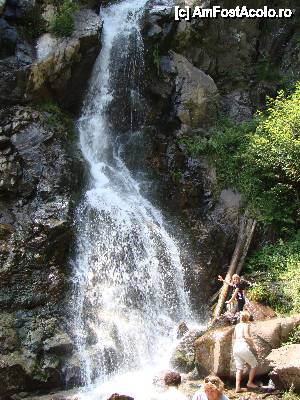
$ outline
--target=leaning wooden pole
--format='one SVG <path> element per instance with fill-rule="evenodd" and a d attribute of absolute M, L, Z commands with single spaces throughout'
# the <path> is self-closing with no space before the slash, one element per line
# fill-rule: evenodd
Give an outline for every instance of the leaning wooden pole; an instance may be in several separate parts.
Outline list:
<path fill-rule="evenodd" d="M 245 244 L 243 248 L 242 254 L 236 270 L 236 274 L 240 275 L 243 267 L 244 265 L 245 259 L 248 253 L 253 237 L 257 221 L 252 219 L 249 219 L 247 226 L 246 239 Z"/>
<path fill-rule="evenodd" d="M 228 269 L 225 279 L 227 281 L 231 281 L 231 276 L 235 273 L 240 256 L 241 249 L 243 240 L 244 227 L 245 223 L 245 216 L 243 216 L 242 219 L 236 244 L 232 258 L 230 263 Z M 229 285 L 225 282 L 223 282 L 223 285 L 221 289 L 216 307 L 214 311 L 214 316 L 215 318 L 221 315 L 222 310 L 227 296 Z"/>
<path fill-rule="evenodd" d="M 226 281 L 231 281 L 231 278 L 234 273 L 240 273 L 241 271 L 247 254 L 252 240 L 256 224 L 256 220 L 248 219 L 246 214 L 246 212 L 241 221 L 237 240 L 233 255 L 225 278 Z M 220 292 L 217 304 L 214 311 L 214 318 L 218 317 L 221 315 L 228 292 L 229 285 L 224 281 Z"/>

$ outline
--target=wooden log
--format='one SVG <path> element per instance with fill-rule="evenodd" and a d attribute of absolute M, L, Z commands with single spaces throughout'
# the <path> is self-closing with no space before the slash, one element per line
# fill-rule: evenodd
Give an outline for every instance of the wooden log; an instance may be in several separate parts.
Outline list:
<path fill-rule="evenodd" d="M 238 236 L 235 248 L 232 257 L 225 279 L 227 282 L 231 281 L 232 275 L 236 273 L 239 274 L 241 271 L 247 254 L 252 240 L 256 224 L 256 221 L 247 217 L 247 213 L 246 211 L 241 220 Z M 222 312 L 226 299 L 228 292 L 229 285 L 224 281 L 220 292 L 217 304 L 214 310 L 214 319 L 220 316 Z"/>

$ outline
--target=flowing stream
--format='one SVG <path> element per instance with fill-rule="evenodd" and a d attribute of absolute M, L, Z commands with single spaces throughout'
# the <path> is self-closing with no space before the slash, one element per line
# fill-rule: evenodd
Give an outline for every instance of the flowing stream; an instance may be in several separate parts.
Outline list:
<path fill-rule="evenodd" d="M 77 249 L 74 262 L 75 274 L 76 300 L 74 306 L 75 321 L 74 328 L 86 388 L 80 393 L 80 399 L 107 399 L 110 394 L 117 392 L 133 396 L 136 400 L 150 398 L 153 391 L 152 381 L 155 371 L 168 367 L 168 362 L 175 338 L 176 327 L 181 320 L 187 321 L 192 318 L 187 294 L 184 288 L 184 275 L 178 247 L 171 235 L 162 215 L 141 192 L 141 181 L 132 175 L 124 161 L 124 138 L 141 134 L 143 122 L 143 100 L 139 84 L 143 81 L 143 46 L 139 23 L 147 0 L 126 0 L 100 10 L 103 19 L 102 50 L 94 68 L 89 90 L 78 125 L 81 149 L 89 169 L 89 181 L 85 195 L 77 211 Z"/>

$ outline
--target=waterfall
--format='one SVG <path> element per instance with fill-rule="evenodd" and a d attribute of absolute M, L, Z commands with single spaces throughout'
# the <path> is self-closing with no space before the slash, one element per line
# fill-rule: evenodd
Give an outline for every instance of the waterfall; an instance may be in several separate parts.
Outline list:
<path fill-rule="evenodd" d="M 96 399 L 105 399 L 108 392 L 117 390 L 117 380 L 135 371 L 136 376 L 154 365 L 162 365 L 169 353 L 174 336 L 174 330 L 180 321 L 191 318 L 188 296 L 184 288 L 184 275 L 178 247 L 162 215 L 141 192 L 141 183 L 126 166 L 123 155 L 125 138 L 142 135 L 144 101 L 140 89 L 143 78 L 143 44 L 140 32 L 139 22 L 147 0 L 126 0 L 102 9 L 103 26 L 101 54 L 96 62 L 78 126 L 81 150 L 89 168 L 89 180 L 85 194 L 77 210 L 77 243 L 74 264 L 75 275 L 74 280 L 76 291 L 74 306 L 75 321 L 74 326 L 76 340 L 85 383 L 89 387 L 98 388 Z M 112 389 L 104 389 L 110 381 L 115 383 Z M 134 387 L 128 387 L 126 394 L 131 394 Z M 90 393 L 86 398 L 94 398 Z"/>

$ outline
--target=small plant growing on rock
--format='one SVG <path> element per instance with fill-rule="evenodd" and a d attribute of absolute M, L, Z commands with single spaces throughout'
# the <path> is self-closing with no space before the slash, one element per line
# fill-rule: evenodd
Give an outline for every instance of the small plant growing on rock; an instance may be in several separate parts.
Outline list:
<path fill-rule="evenodd" d="M 283 344 L 284 345 L 296 344 L 300 344 L 300 325 L 299 325 L 295 327 L 291 333 L 288 338 Z"/>
<path fill-rule="evenodd" d="M 55 102 L 51 101 L 47 101 L 39 105 L 39 110 L 44 113 L 45 118 L 44 122 L 49 128 L 53 128 L 55 130 L 63 133 L 66 132 L 68 136 L 67 139 L 72 141 L 74 137 L 75 133 L 74 123 L 71 117 L 60 108 Z"/>
<path fill-rule="evenodd" d="M 155 66 L 157 71 L 157 75 L 159 75 L 160 71 L 160 56 L 159 51 L 157 43 L 153 51 L 153 62 Z"/>
<path fill-rule="evenodd" d="M 283 397 L 282 395 L 282 400 L 299 400 L 300 398 L 300 396 L 297 394 L 295 392 L 293 385 L 292 385 L 288 391 L 284 392 Z"/>
<path fill-rule="evenodd" d="M 62 37 L 69 36 L 73 33 L 74 29 L 74 20 L 73 13 L 78 9 L 78 5 L 72 0 L 65 0 L 57 7 L 57 11 L 50 25 L 50 31 L 57 36 Z"/>

